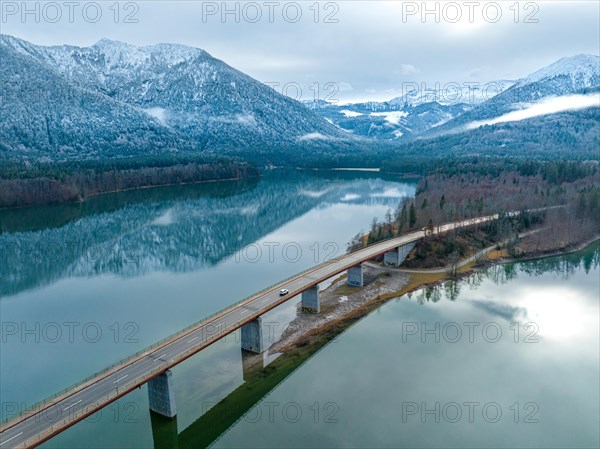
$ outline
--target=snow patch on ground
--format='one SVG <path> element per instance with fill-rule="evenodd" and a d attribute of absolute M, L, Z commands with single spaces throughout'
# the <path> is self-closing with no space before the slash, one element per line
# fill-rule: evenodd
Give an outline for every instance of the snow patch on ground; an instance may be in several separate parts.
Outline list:
<path fill-rule="evenodd" d="M 360 198 L 361 198 L 361 196 L 357 194 L 347 193 L 349 194 L 345 194 L 344 197 L 341 198 L 341 201 L 345 201 L 343 202 L 356 200 Z"/>
<path fill-rule="evenodd" d="M 349 110 L 340 110 L 340 113 L 344 115 L 346 117 L 356 117 L 364 115 L 364 114 L 357 112 Z"/>
<path fill-rule="evenodd" d="M 325 189 L 320 191 L 304 190 L 301 190 L 300 193 L 311 198 L 319 198 L 328 193 L 329 189 Z"/>
<path fill-rule="evenodd" d="M 408 116 L 408 113 L 404 111 L 389 111 L 385 112 L 373 112 L 368 115 L 375 117 L 379 116 L 384 117 L 386 122 L 396 125 L 400 125 L 400 119 Z"/>
<path fill-rule="evenodd" d="M 160 124 L 166 125 L 167 117 L 167 112 L 168 111 L 163 108 L 157 107 L 153 107 L 155 108 L 149 108 L 144 110 L 146 113 L 155 118 L 159 121 L 162 123 Z"/>
<path fill-rule="evenodd" d="M 318 132 L 313 132 L 315 133 L 309 133 L 299 137 L 298 140 L 302 141 L 321 140 L 332 140 L 332 138 L 324 135 Z"/>
<path fill-rule="evenodd" d="M 256 125 L 256 121 L 255 117 L 251 114 L 248 114 L 242 115 L 241 114 L 236 116 L 236 122 L 245 125 L 252 126 Z"/>
<path fill-rule="evenodd" d="M 255 117 L 251 114 L 235 114 L 237 115 L 216 117 L 213 119 L 221 123 L 240 124 L 246 126 L 256 126 L 257 122 Z"/>
<path fill-rule="evenodd" d="M 240 211 L 240 214 L 243 215 L 247 216 L 251 215 L 255 215 L 258 213 L 259 209 L 258 205 L 253 205 L 242 208 Z"/>

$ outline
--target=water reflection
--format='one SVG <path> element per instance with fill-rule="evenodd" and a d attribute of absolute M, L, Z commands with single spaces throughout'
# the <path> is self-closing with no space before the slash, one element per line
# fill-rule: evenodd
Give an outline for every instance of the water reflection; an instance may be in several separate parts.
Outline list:
<path fill-rule="evenodd" d="M 525 307 L 517 306 L 513 306 L 493 301 L 482 300 L 473 303 L 473 306 L 478 308 L 486 312 L 490 315 L 501 318 L 509 322 L 513 322 L 518 320 L 527 319 L 527 310 Z"/>
<path fill-rule="evenodd" d="M 0 212 L 0 251 L 2 258 L 0 269 L 0 298 L 70 277 L 97 276 L 108 273 L 123 276 L 138 276 L 158 271 L 187 272 L 213 266 L 312 209 L 324 209 L 341 202 L 347 205 L 383 205 L 394 209 L 401 198 L 413 194 L 414 188 L 405 184 L 392 187 L 383 179 L 345 173 L 325 176 L 285 172 L 265 179 L 202 185 L 181 186 L 99 196 L 79 205 L 60 205 L 50 207 Z"/>

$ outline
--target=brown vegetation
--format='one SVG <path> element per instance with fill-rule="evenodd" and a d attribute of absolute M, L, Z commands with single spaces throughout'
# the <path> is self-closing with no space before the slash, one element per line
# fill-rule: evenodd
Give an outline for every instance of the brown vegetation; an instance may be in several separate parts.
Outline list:
<path fill-rule="evenodd" d="M 531 255 L 569 249 L 600 234 L 600 174 L 596 172 L 574 179 L 569 182 L 553 183 L 539 175 L 524 175 L 514 171 L 501 172 L 497 176 L 483 175 L 474 171 L 452 175 L 434 174 L 427 176 L 420 181 L 415 198 L 403 202 L 395 212 L 389 211 L 384 222 L 373 221 L 367 240 L 372 243 L 424 227 L 434 228 L 439 225 L 464 219 L 500 213 L 498 220 L 446 233 L 443 238 L 430 236 L 419 243 L 407 261 L 407 266 L 426 268 L 444 265 L 490 245 L 508 240 L 507 249 L 511 256 Z M 364 236 L 357 235 L 350 246 L 351 250 L 363 246 Z M 517 238 L 518 234 L 529 229 L 539 229 L 534 233 L 529 233 L 522 241 Z M 518 217 L 511 217 L 504 214 L 510 211 L 523 211 Z"/>
<path fill-rule="evenodd" d="M 228 162 L 226 163 L 191 163 L 152 167 L 140 167 L 124 169 L 116 168 L 97 169 L 91 168 L 59 174 L 32 176 L 29 172 L 27 177 L 0 178 L 0 208 L 34 206 L 64 202 L 77 202 L 96 194 L 155 186 L 193 183 L 258 176 L 257 168 L 247 164 Z"/>

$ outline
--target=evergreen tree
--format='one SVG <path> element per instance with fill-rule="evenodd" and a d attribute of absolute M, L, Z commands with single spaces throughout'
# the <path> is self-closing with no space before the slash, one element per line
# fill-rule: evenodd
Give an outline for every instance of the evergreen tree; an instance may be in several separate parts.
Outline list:
<path fill-rule="evenodd" d="M 398 218 L 398 232 L 401 233 L 404 229 L 408 221 L 408 215 L 406 205 L 406 203 L 404 202 Z"/>
<path fill-rule="evenodd" d="M 417 219 L 416 214 L 416 210 L 414 205 L 415 204 L 411 202 L 410 208 L 409 211 L 409 228 L 411 228 L 411 229 L 415 226 Z"/>

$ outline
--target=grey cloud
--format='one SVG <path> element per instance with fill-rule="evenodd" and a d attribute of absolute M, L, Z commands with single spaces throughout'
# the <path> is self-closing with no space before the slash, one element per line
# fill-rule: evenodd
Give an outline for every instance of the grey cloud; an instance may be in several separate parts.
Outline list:
<path fill-rule="evenodd" d="M 400 94 L 403 82 L 427 83 L 468 82 L 487 82 L 498 79 L 517 79 L 553 62 L 561 57 L 581 53 L 600 54 L 598 39 L 600 10 L 598 2 L 538 2 L 537 23 L 523 23 L 526 11 L 522 11 L 516 24 L 505 1 L 502 18 L 498 23 L 450 24 L 442 20 L 436 24 L 431 17 L 423 24 L 418 16 L 402 19 L 402 2 L 358 1 L 333 2 L 333 7 L 320 1 L 317 24 L 312 2 L 301 2 L 302 17 L 296 24 L 282 15 L 283 7 L 291 2 L 280 1 L 270 24 L 265 3 L 258 1 L 263 17 L 256 23 L 248 23 L 241 12 L 246 7 L 246 18 L 250 17 L 249 2 L 239 3 L 240 22 L 230 13 L 223 24 L 219 14 L 203 17 L 203 8 L 216 5 L 220 7 L 221 2 L 134 2 L 139 7 L 134 16 L 138 23 L 127 23 L 125 19 L 133 10 L 125 10 L 125 2 L 118 2 L 121 10 L 115 24 L 114 11 L 109 9 L 113 2 L 101 2 L 103 18 L 95 24 L 83 19 L 79 11 L 70 24 L 65 14 L 57 24 L 43 19 L 37 24 L 31 15 L 22 18 L 19 13 L 2 17 L 2 32 L 44 45 L 55 44 L 90 45 L 104 37 L 140 45 L 167 42 L 179 43 L 203 48 L 216 57 L 262 81 L 283 84 L 291 82 L 301 84 L 303 98 L 324 97 L 322 86 L 329 82 L 343 83 L 353 89 L 338 89 L 337 98 L 343 100 L 389 99 Z M 21 2 L 4 2 L 2 7 L 4 12 L 7 4 L 20 6 Z M 338 23 L 324 23 L 327 16 Z M 233 9 L 236 5 L 230 1 L 228 8 Z"/>

